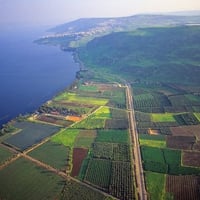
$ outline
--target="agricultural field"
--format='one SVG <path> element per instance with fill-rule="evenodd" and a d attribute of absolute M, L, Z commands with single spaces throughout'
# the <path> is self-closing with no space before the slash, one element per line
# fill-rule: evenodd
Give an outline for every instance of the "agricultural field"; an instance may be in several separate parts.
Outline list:
<path fill-rule="evenodd" d="M 173 114 L 169 113 L 159 114 L 155 113 L 157 114 L 153 113 L 155 114 L 151 114 L 152 121 L 155 122 L 176 122 L 176 119 L 175 119 Z"/>
<path fill-rule="evenodd" d="M 88 186 L 83 185 L 71 180 L 72 181 L 67 181 L 63 190 L 61 196 L 60 200 L 79 200 L 77 199 L 86 200 L 92 199 L 97 200 L 111 200 L 114 198 L 110 197 L 109 197 L 102 193 L 92 189 L 93 188 L 86 187 Z"/>
<path fill-rule="evenodd" d="M 98 92 L 98 88 L 97 85 L 92 84 L 94 85 L 90 84 L 92 85 L 86 85 L 80 84 L 78 88 L 80 91 L 89 92 Z"/>
<path fill-rule="evenodd" d="M 41 114 L 37 116 L 36 120 L 37 120 L 44 122 L 54 124 L 66 127 L 70 126 L 72 124 L 71 120 L 68 120 L 64 119 L 64 117 L 61 118 L 61 117 L 53 115 L 51 115 Z"/>
<path fill-rule="evenodd" d="M 193 146 L 196 142 L 196 138 L 193 136 L 167 136 L 167 147 L 175 149 L 190 150 L 194 149 L 193 148 Z"/>
<path fill-rule="evenodd" d="M 71 102 L 82 104 L 82 103 L 85 104 L 100 106 L 103 106 L 107 104 L 108 102 L 108 100 L 107 99 L 99 98 L 87 97 L 81 96 L 75 93 L 65 92 L 57 96 L 53 99 L 54 101 Z"/>
<path fill-rule="evenodd" d="M 80 171 L 83 160 L 85 159 L 88 153 L 88 149 L 80 148 L 75 148 L 73 149 L 72 162 L 72 166 L 73 166 L 71 174 L 72 177 L 77 177 L 79 175 L 79 171 Z"/>
<path fill-rule="evenodd" d="M 170 102 L 168 98 L 165 95 L 153 92 L 146 92 L 142 93 L 134 95 L 134 102 L 135 110 L 138 111 L 150 113 L 160 113 L 164 112 L 164 107 L 169 106 L 170 106 Z"/>
<path fill-rule="evenodd" d="M 96 134 L 96 130 L 80 130 L 80 131 L 76 138 L 74 143 L 74 147 L 81 148 L 85 148 L 89 149 L 94 141 L 96 137 L 97 133 Z"/>
<path fill-rule="evenodd" d="M 107 159 L 115 161 L 130 161 L 130 146 L 126 144 L 110 143 L 93 143 L 91 152 L 91 156 L 95 158 L 103 159 Z"/>
<path fill-rule="evenodd" d="M 134 178 L 132 174 L 132 170 L 133 170 L 130 162 L 112 162 L 112 167 L 111 182 L 109 188 L 109 193 L 116 197 L 120 199 L 127 200 L 131 199 L 132 200 L 136 199 L 135 198 L 135 193 Z"/>
<path fill-rule="evenodd" d="M 200 172 L 200 168 L 182 166 L 181 157 L 181 151 L 164 148 L 158 148 L 146 146 L 141 146 L 141 148 L 142 158 L 144 163 L 143 164 L 144 170 L 149 171 L 167 174 L 176 175 L 182 174 L 183 175 L 187 175 L 194 174 L 198 175 Z"/>
<path fill-rule="evenodd" d="M 183 152 L 182 161 L 183 165 L 187 166 L 198 167 L 200 168 L 200 152 L 189 151 L 185 151 Z"/>
<path fill-rule="evenodd" d="M 129 139 L 128 132 L 127 130 L 114 130 L 110 129 L 112 130 L 98 130 L 97 132 L 97 136 L 95 140 L 95 142 L 100 142 L 117 143 L 127 143 L 125 144 L 129 143 Z"/>
<path fill-rule="evenodd" d="M 153 135 L 143 134 L 139 134 L 139 141 L 141 146 L 147 146 L 161 148 L 165 148 L 166 146 L 166 141 L 165 136 L 161 135 Z"/>
<path fill-rule="evenodd" d="M 62 144 L 68 147 L 73 148 L 74 144 L 76 138 L 79 133 L 79 130 L 78 129 L 74 129 L 68 128 L 70 129 L 64 129 L 57 133 L 56 135 L 52 136 L 51 141 L 59 144 Z"/>
<path fill-rule="evenodd" d="M 175 176 L 167 175 L 166 187 L 166 191 L 171 194 L 173 195 L 172 199 L 179 200 L 190 200 L 188 199 L 194 200 L 198 200 L 200 195 L 199 186 L 200 177 L 198 176 L 187 176 L 189 175 L 183 176 Z"/>
<path fill-rule="evenodd" d="M 182 126 L 183 125 L 198 125 L 200 123 L 198 119 L 196 118 L 195 114 L 191 113 L 181 113 L 183 114 L 179 114 L 175 115 L 175 118 L 178 123 L 178 124 Z"/>
<path fill-rule="evenodd" d="M 46 113 L 57 112 L 62 115 L 64 116 L 69 115 L 83 115 L 91 112 L 95 107 L 94 105 L 90 105 L 76 102 L 68 102 L 56 101 L 52 101 L 47 104 L 43 105 L 39 110 L 40 113 Z"/>
<path fill-rule="evenodd" d="M 121 109 L 117 109 L 111 108 L 110 110 L 112 118 L 113 119 L 107 119 L 105 123 L 105 129 L 128 129 L 129 127 L 127 113 L 126 111 Z"/>
<path fill-rule="evenodd" d="M 5 140 L 4 142 L 9 144 L 23 151 L 24 150 L 39 142 L 47 137 L 51 136 L 52 135 L 60 130 L 60 128 L 56 126 L 46 124 L 27 122 L 29 121 L 25 121 L 23 122 L 16 122 L 14 126 L 20 129 L 21 129 L 21 131 Z"/>
<path fill-rule="evenodd" d="M 85 181 L 89 182 L 107 191 L 108 191 L 108 189 L 110 182 L 111 169 L 112 165 L 111 161 L 103 159 L 90 159 L 88 166 L 88 168 L 85 177 Z"/>
<path fill-rule="evenodd" d="M 164 174 L 152 172 L 147 172 L 149 171 L 145 172 L 145 179 L 148 195 L 149 196 L 151 200 L 163 200 L 167 199 L 170 200 L 170 198 L 165 198 L 167 195 L 165 191 L 165 189 L 166 175 Z M 168 195 L 169 197 L 169 194 Z"/>
<path fill-rule="evenodd" d="M 173 136 L 187 136 L 196 137 L 197 140 L 200 140 L 200 125 L 190 125 L 192 126 L 187 126 L 171 127 L 170 129 L 172 133 Z"/>
<path fill-rule="evenodd" d="M 16 199 L 14 200 L 28 199 L 32 200 L 39 199 L 55 199 L 59 198 L 61 192 L 65 182 L 62 178 L 35 165 L 29 161 L 22 158 L 20 158 L 6 167 L 0 171 L 0 195 L 1 199 Z"/>
<path fill-rule="evenodd" d="M 0 144 L 0 165 L 3 164 L 3 163 L 14 155 L 13 153 L 2 146 Z"/>
<path fill-rule="evenodd" d="M 70 154 L 70 150 L 69 147 L 65 147 L 64 145 L 48 141 L 34 150 L 29 153 L 30 156 L 36 159 L 53 167 L 62 171 L 66 172 L 67 168 L 69 168 L 70 162 L 69 164 L 70 158 L 69 159 Z"/>
<path fill-rule="evenodd" d="M 111 115 L 109 107 L 103 106 L 101 107 L 100 107 L 94 112 L 85 119 L 84 119 L 78 123 L 74 125 L 75 128 L 84 129 L 103 129 L 105 126 L 105 122 L 106 120 L 111 118 Z"/>

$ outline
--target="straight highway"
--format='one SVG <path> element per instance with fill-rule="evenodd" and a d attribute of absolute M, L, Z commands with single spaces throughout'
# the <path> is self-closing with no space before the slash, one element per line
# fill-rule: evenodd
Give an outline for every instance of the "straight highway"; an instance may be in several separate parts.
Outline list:
<path fill-rule="evenodd" d="M 145 186 L 144 175 L 142 164 L 139 141 L 136 125 L 135 115 L 134 111 L 133 102 L 132 90 L 130 84 L 126 84 L 126 89 L 127 105 L 129 116 L 130 132 L 132 141 L 133 149 L 132 148 L 133 153 L 134 161 L 133 160 L 134 166 L 135 174 L 137 191 L 139 200 L 147 200 L 147 194 Z"/>

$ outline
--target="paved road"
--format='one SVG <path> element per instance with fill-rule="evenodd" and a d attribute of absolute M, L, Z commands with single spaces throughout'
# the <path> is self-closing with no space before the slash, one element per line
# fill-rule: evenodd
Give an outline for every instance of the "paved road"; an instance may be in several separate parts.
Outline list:
<path fill-rule="evenodd" d="M 132 94 L 132 90 L 130 85 L 128 83 L 126 86 L 127 90 L 126 95 L 127 93 L 127 104 L 129 112 L 129 118 L 131 137 L 133 146 L 134 162 L 135 173 L 136 179 L 136 183 L 138 195 L 139 200 L 147 200 L 147 194 L 145 186 L 143 169 L 142 164 L 142 162 L 140 150 L 139 141 L 136 125 L 135 115 L 134 111 Z"/>

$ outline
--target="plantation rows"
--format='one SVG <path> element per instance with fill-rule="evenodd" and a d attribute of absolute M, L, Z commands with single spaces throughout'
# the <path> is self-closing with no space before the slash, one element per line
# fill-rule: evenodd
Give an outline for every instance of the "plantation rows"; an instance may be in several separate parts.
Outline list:
<path fill-rule="evenodd" d="M 127 200 L 131 200 L 135 199 L 134 193 L 135 193 L 133 182 L 132 170 L 130 162 L 112 162 L 112 171 L 111 182 L 109 188 L 109 192 L 114 196 L 115 196 L 120 199 Z"/>
<path fill-rule="evenodd" d="M 112 195 L 120 199 L 126 200 L 133 199 L 135 198 L 134 191 L 135 193 L 134 186 L 134 179 L 132 175 L 132 170 L 131 163 L 129 162 L 111 161 L 103 159 L 90 159 L 87 170 L 84 180 L 85 181 L 95 185 L 96 187 L 100 187 L 102 189 L 108 192 Z"/>
<path fill-rule="evenodd" d="M 142 91 L 142 89 L 141 88 L 141 93 L 137 92 L 134 96 L 134 107 L 136 111 L 138 111 L 150 113 L 156 113 L 171 112 L 175 113 L 176 112 L 199 112 L 200 110 L 200 99 L 198 96 L 190 94 L 182 95 L 177 95 L 175 94 L 171 95 L 167 95 L 160 93 L 154 93 L 156 92 L 150 90 L 148 91 Z"/>
<path fill-rule="evenodd" d="M 111 162 L 109 160 L 95 159 L 90 159 L 87 170 L 85 177 L 85 180 L 95 185 L 107 190 L 110 182 L 111 166 Z"/>
<path fill-rule="evenodd" d="M 116 161 L 130 161 L 130 146 L 126 144 L 108 143 L 93 143 L 92 148 L 92 149 L 91 153 L 94 158 L 108 159 Z"/>
<path fill-rule="evenodd" d="M 136 110 L 140 110 L 140 112 L 142 108 L 151 108 L 153 113 L 153 110 L 157 109 L 159 111 L 157 112 L 162 112 L 164 106 L 170 106 L 171 104 L 167 97 L 163 95 L 159 94 L 151 93 L 147 93 L 145 94 L 135 95 L 134 98 L 134 105 Z"/>
<path fill-rule="evenodd" d="M 60 196 L 60 200 L 78 200 L 76 199 L 87 200 L 91 199 L 98 200 L 108 200 L 108 198 L 104 195 L 103 194 L 85 186 L 74 181 L 66 181 L 65 185 L 62 191 Z"/>

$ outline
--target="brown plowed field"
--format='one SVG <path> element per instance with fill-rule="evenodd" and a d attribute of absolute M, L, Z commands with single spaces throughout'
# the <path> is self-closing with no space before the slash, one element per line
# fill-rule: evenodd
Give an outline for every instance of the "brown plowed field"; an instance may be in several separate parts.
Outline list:
<path fill-rule="evenodd" d="M 199 200 L 200 194 L 199 186 L 200 182 L 200 177 L 196 176 L 175 176 L 167 175 L 166 188 L 166 192 L 173 194 L 174 200 Z"/>
<path fill-rule="evenodd" d="M 200 152 L 188 151 L 184 151 L 183 156 L 183 160 L 182 158 L 183 165 L 189 166 L 200 167 Z"/>
<path fill-rule="evenodd" d="M 87 155 L 88 151 L 88 149 L 78 148 L 74 148 L 73 151 L 73 166 L 71 174 L 72 177 L 78 176 L 82 163 L 82 162 Z"/>
<path fill-rule="evenodd" d="M 38 115 L 36 119 L 40 121 L 41 121 L 45 122 L 59 125 L 68 127 L 68 126 L 72 124 L 72 122 L 59 118 L 59 115 L 58 117 L 56 116 L 48 116 L 44 114 L 40 114 L 42 115 Z"/>
<path fill-rule="evenodd" d="M 171 127 L 170 129 L 171 131 L 173 136 L 196 136 L 197 140 L 200 140 L 200 125 L 192 125 L 190 126 Z"/>
<path fill-rule="evenodd" d="M 193 146 L 193 150 L 200 151 L 200 141 L 197 141 Z"/>
<path fill-rule="evenodd" d="M 167 136 L 167 147 L 176 149 L 191 150 L 192 150 L 193 146 L 196 141 L 195 142 L 196 138 L 193 136 Z"/>

